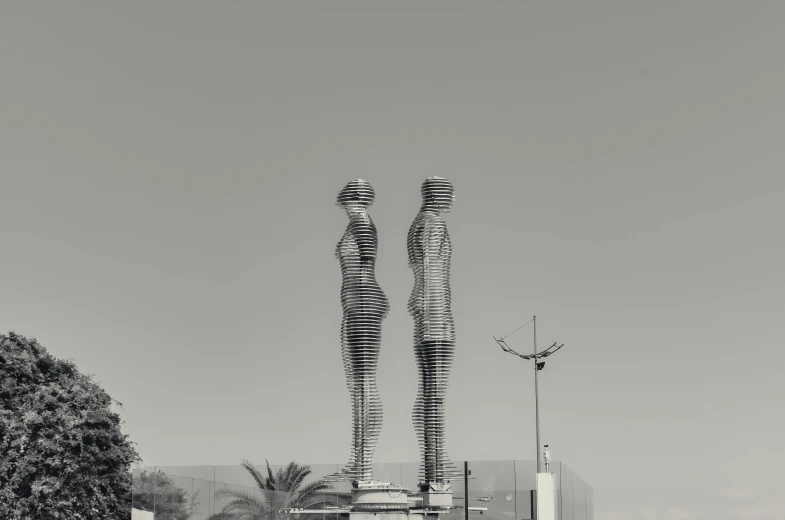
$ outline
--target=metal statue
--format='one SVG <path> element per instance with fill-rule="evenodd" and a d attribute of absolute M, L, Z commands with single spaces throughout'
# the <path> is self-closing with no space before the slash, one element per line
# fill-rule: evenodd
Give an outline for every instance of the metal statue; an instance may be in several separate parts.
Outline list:
<path fill-rule="evenodd" d="M 332 476 L 331 480 L 346 480 L 369 482 L 373 480 L 371 463 L 382 423 L 382 408 L 376 385 L 377 364 L 380 351 L 382 321 L 389 313 L 389 302 L 375 278 L 375 271 L 378 243 L 377 230 L 366 209 L 374 202 L 375 194 L 370 184 L 361 178 L 348 183 L 338 195 L 337 204 L 345 210 L 349 219 L 349 223 L 335 251 L 342 273 L 341 301 L 343 309 L 343 317 L 341 329 L 342 354 L 348 388 L 352 404 L 352 451 L 349 463 L 339 474 Z"/>
<path fill-rule="evenodd" d="M 453 185 L 446 179 L 439 177 L 429 177 L 421 186 L 422 206 L 408 233 L 408 259 L 414 275 L 414 287 L 407 307 L 414 320 L 414 348 L 419 377 L 418 392 L 413 413 L 413 419 L 421 452 L 420 480 L 425 483 L 441 483 L 460 477 L 461 473 L 454 467 L 447 456 L 445 442 L 445 399 L 456 342 L 454 322 L 452 317 L 449 275 L 452 248 L 445 221 L 440 214 L 450 211 L 454 201 Z"/>

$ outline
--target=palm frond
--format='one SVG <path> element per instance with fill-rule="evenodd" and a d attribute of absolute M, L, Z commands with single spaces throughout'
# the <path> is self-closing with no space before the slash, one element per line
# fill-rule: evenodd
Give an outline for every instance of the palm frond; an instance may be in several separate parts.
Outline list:
<path fill-rule="evenodd" d="M 210 515 L 207 520 L 236 520 L 234 516 L 235 515 L 229 515 L 225 513 L 221 512 Z"/>
<path fill-rule="evenodd" d="M 230 500 L 219 514 L 211 516 L 208 520 L 273 520 L 278 517 L 274 514 L 277 510 L 293 507 L 303 508 L 346 507 L 350 505 L 347 501 L 335 495 L 331 495 L 325 492 L 332 490 L 332 486 L 321 479 L 302 485 L 312 473 L 310 466 L 301 465 L 294 461 L 285 466 L 274 468 L 270 465 L 269 460 L 265 459 L 266 475 L 247 460 L 243 460 L 242 467 L 250 474 L 261 493 L 261 497 L 246 491 L 235 491 L 231 489 L 217 490 L 214 495 L 218 498 L 225 498 Z M 288 519 L 288 515 L 284 515 L 280 520 Z"/>
<path fill-rule="evenodd" d="M 207 520 L 267 520 L 266 516 L 262 516 L 251 513 L 245 513 L 240 515 L 233 513 L 220 512 L 209 516 Z"/>
<path fill-rule="evenodd" d="M 272 510 L 263 497 L 258 497 L 254 494 L 246 491 L 235 491 L 228 489 L 216 491 L 216 498 L 228 498 L 232 500 L 223 507 L 222 511 L 217 515 L 212 516 L 207 520 L 238 520 L 242 519 L 251 520 L 268 520 L 272 515 Z"/>
<path fill-rule="evenodd" d="M 333 487 L 326 483 L 322 480 L 318 480 L 308 484 L 297 491 L 298 501 L 300 501 L 318 492 L 331 490 Z"/>
<path fill-rule="evenodd" d="M 246 491 L 242 491 L 222 490 L 221 497 L 230 498 L 232 501 L 225 505 L 222 511 L 227 513 L 231 513 L 240 510 L 257 513 L 265 513 L 270 510 L 270 506 L 264 498 L 255 496 L 255 495 Z"/>
<path fill-rule="evenodd" d="M 312 473 L 310 466 L 306 465 L 294 465 L 298 469 L 290 476 L 292 477 L 289 484 L 289 490 L 293 491 L 298 489 L 302 484 L 307 477 Z"/>
<path fill-rule="evenodd" d="M 326 495 L 316 495 L 314 496 L 308 497 L 297 505 L 297 507 L 301 507 L 305 509 L 320 509 L 326 507 L 347 507 L 351 504 L 339 497 Z"/>
<path fill-rule="evenodd" d="M 276 489 L 283 491 L 285 491 L 284 487 L 285 487 L 286 476 L 285 473 L 285 468 L 279 467 L 275 473 L 275 479 Z"/>
<path fill-rule="evenodd" d="M 264 478 L 261 473 L 251 462 L 247 460 L 243 460 L 241 466 L 247 470 L 251 475 L 259 489 L 265 489 L 265 482 Z"/>
<path fill-rule="evenodd" d="M 300 480 L 304 473 L 306 474 L 310 474 L 310 470 L 307 466 L 303 466 L 299 465 L 295 462 L 290 463 L 288 470 L 287 481 L 290 490 L 293 490 L 297 484 L 298 480 Z"/>
<path fill-rule="evenodd" d="M 273 471 L 267 459 L 265 459 L 266 464 L 267 468 L 268 476 L 266 480 L 266 489 L 272 489 L 272 490 L 276 489 L 275 484 L 276 479 L 275 478 Z"/>
<path fill-rule="evenodd" d="M 249 497 L 261 504 L 267 504 L 266 490 L 262 490 L 261 494 L 258 497 L 252 492 L 245 490 L 236 491 L 230 488 L 216 490 L 214 493 L 215 499 L 233 499 L 245 497 Z"/>

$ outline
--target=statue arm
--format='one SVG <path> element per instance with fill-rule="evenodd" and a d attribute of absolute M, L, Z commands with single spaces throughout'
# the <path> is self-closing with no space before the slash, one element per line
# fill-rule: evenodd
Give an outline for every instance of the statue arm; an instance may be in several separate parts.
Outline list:
<path fill-rule="evenodd" d="M 438 262 L 442 261 L 444 247 L 447 242 L 447 234 L 446 223 L 440 219 L 432 219 L 425 222 L 422 237 L 422 248 L 424 258 Z"/>
<path fill-rule="evenodd" d="M 442 251 L 446 240 L 446 224 L 440 219 L 429 219 L 425 224 L 422 237 L 424 288 L 423 302 L 424 306 L 424 318 L 429 321 L 432 309 L 431 304 L 432 300 L 439 300 L 438 293 L 443 292 L 445 288 L 443 286 L 444 281 L 440 277 L 443 267 Z"/>
<path fill-rule="evenodd" d="M 370 220 L 366 222 L 357 222 L 353 227 L 352 231 L 360 253 L 361 263 L 367 263 L 372 262 L 376 259 L 378 246 L 378 236 L 374 223 Z"/>

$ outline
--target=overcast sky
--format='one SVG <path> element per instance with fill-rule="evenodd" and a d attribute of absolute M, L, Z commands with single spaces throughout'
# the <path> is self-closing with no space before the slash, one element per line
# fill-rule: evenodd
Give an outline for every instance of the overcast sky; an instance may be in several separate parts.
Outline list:
<path fill-rule="evenodd" d="M 595 488 L 597 520 L 781 519 L 784 509 L 783 368 L 785 137 L 784 1 L 378 2 L 172 2 L 3 2 L 0 6 L 0 329 L 35 337 L 57 356 L 73 359 L 125 405 L 121 414 L 147 465 L 238 464 L 241 460 L 344 464 L 349 456 L 350 408 L 340 353 L 340 269 L 332 253 L 348 222 L 334 200 L 346 181 L 363 177 L 378 194 L 370 210 L 381 239 L 376 277 L 392 303 L 384 324 L 378 383 L 385 414 L 376 461 L 417 461 L 418 453 L 411 417 L 417 381 L 406 302 L 413 280 L 406 261 L 406 233 L 420 203 L 419 185 L 426 176 L 441 175 L 455 183 L 456 203 L 447 220 L 453 243 L 452 294 L 458 341 L 447 412 L 448 450 L 453 459 L 534 459 L 533 382 L 531 366 L 502 352 L 492 340 L 538 315 L 539 344 L 566 343 L 541 374 L 542 443 Z M 529 326 L 507 339 L 519 351 L 532 348 Z"/>

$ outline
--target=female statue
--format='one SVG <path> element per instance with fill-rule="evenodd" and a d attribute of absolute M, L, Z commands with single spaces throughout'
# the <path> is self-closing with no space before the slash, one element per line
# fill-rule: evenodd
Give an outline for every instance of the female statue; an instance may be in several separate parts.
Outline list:
<path fill-rule="evenodd" d="M 343 361 L 352 405 L 353 435 L 353 449 L 349 463 L 341 475 L 344 479 L 369 482 L 373 478 L 371 464 L 382 421 L 382 409 L 376 385 L 377 364 L 380 350 L 382 321 L 389 313 L 389 303 L 375 278 L 375 268 L 378 244 L 377 230 L 367 211 L 376 196 L 369 182 L 359 179 L 348 183 L 338 195 L 337 204 L 345 210 L 350 221 L 336 248 L 336 256 L 339 260 L 343 279 L 341 293 L 343 316 L 341 331 Z"/>

